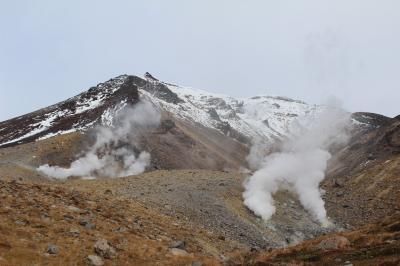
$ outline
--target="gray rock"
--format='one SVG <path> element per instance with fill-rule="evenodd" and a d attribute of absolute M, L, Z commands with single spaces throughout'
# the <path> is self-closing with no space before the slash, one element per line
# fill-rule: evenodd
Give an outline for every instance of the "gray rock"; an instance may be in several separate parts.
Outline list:
<path fill-rule="evenodd" d="M 222 121 L 221 120 L 217 112 L 214 108 L 212 108 L 208 110 L 208 112 L 211 118 L 218 121 Z"/>
<path fill-rule="evenodd" d="M 55 255 L 59 253 L 59 247 L 55 245 L 50 244 L 47 248 L 46 252 L 47 252 L 48 254 Z"/>
<path fill-rule="evenodd" d="M 127 231 L 127 228 L 122 226 L 123 227 L 119 227 L 113 230 L 115 232 L 122 233 Z"/>
<path fill-rule="evenodd" d="M 81 209 L 80 209 L 76 207 L 71 205 L 72 206 L 67 206 L 67 210 L 74 212 L 81 212 Z"/>
<path fill-rule="evenodd" d="M 194 263 L 193 261 L 191 265 L 194 266 L 203 266 L 203 263 L 199 261 L 194 261 Z"/>
<path fill-rule="evenodd" d="M 15 221 L 16 226 L 17 225 L 24 226 L 28 223 L 24 222 L 26 221 L 20 220 L 19 219 Z"/>
<path fill-rule="evenodd" d="M 337 187 L 343 187 L 344 185 L 344 184 L 343 180 L 339 179 L 335 179 L 334 181 L 334 185 Z"/>
<path fill-rule="evenodd" d="M 344 194 L 344 192 L 342 191 L 338 191 L 336 194 L 337 197 L 342 197 Z"/>
<path fill-rule="evenodd" d="M 94 225 L 96 224 L 92 224 L 90 220 L 86 219 L 81 219 L 79 222 L 79 224 L 83 226 L 87 229 L 95 229 L 96 226 Z"/>
<path fill-rule="evenodd" d="M 187 256 L 190 254 L 184 250 L 176 248 L 171 248 L 173 249 L 170 249 L 171 254 L 175 256 Z"/>
<path fill-rule="evenodd" d="M 73 237 L 78 237 L 80 235 L 80 231 L 78 229 L 74 228 L 70 229 L 70 230 L 68 234 Z"/>
<path fill-rule="evenodd" d="M 100 239 L 95 243 L 94 248 L 95 253 L 100 256 L 107 259 L 111 259 L 115 257 L 116 256 L 116 252 L 114 248 L 108 244 L 108 241 L 104 239 Z"/>
<path fill-rule="evenodd" d="M 108 195 L 112 195 L 113 194 L 112 190 L 108 189 L 106 190 L 105 190 L 104 194 Z"/>
<path fill-rule="evenodd" d="M 176 126 L 174 121 L 170 120 L 171 119 L 166 119 L 161 122 L 161 128 L 166 132 L 170 131 L 172 129 Z"/>
<path fill-rule="evenodd" d="M 173 241 L 169 246 L 169 248 L 175 248 L 184 250 L 185 248 L 185 242 L 183 241 L 177 240 L 179 241 Z"/>
<path fill-rule="evenodd" d="M 74 219 L 75 218 L 71 215 L 66 214 L 66 215 L 63 216 L 64 220 L 69 221 L 73 221 Z"/>
<path fill-rule="evenodd" d="M 104 263 L 101 257 L 100 257 L 96 255 L 90 255 L 85 259 L 87 259 L 87 263 L 91 266 L 103 266 L 104 264 Z"/>

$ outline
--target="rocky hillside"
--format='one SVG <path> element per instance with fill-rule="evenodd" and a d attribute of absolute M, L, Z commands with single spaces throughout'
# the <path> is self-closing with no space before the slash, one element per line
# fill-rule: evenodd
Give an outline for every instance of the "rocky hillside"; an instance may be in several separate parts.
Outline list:
<path fill-rule="evenodd" d="M 323 183 L 323 188 L 327 191 L 326 196 L 326 204 L 331 216 L 342 220 L 343 222 L 353 226 L 359 226 L 369 222 L 376 222 L 385 217 L 394 213 L 400 213 L 400 117 L 390 118 L 369 114 L 369 117 L 375 117 L 374 125 L 377 125 L 357 134 L 350 140 L 349 145 L 337 152 L 330 162 L 330 168 L 328 171 L 328 176 Z M 363 117 L 363 114 L 357 114 L 358 116 Z"/>

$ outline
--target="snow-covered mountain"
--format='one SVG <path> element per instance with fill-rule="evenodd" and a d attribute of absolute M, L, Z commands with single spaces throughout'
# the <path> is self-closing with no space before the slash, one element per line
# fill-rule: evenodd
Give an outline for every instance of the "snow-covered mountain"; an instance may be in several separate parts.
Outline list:
<path fill-rule="evenodd" d="M 179 86 L 167 83 L 160 82 L 148 74 L 145 76 L 146 80 L 155 86 L 161 86 L 171 91 L 179 100 L 175 102 L 169 101 L 158 96 L 157 91 L 149 90 L 145 88 L 140 90 L 141 94 L 178 118 L 198 123 L 204 126 L 215 129 L 226 135 L 230 135 L 235 138 L 239 136 L 250 139 L 258 138 L 269 139 L 278 138 L 285 134 L 288 124 L 295 118 L 315 111 L 319 107 L 315 105 L 309 105 L 303 102 L 290 99 L 285 97 L 257 96 L 249 98 L 236 98 L 225 95 L 210 93 L 202 90 Z"/>
<path fill-rule="evenodd" d="M 320 106 L 307 104 L 303 102 L 284 97 L 262 96 L 257 96 L 249 98 L 236 98 L 224 95 L 210 93 L 202 90 L 179 86 L 159 81 L 147 72 L 143 77 L 122 75 L 100 84 L 81 94 L 59 103 L 19 117 L 5 121 L 0 123 L 0 146 L 8 146 L 48 138 L 56 135 L 85 130 L 97 124 L 109 125 L 112 123 L 113 113 L 128 104 L 134 104 L 141 99 L 146 99 L 152 102 L 167 114 L 178 120 L 215 130 L 242 143 L 248 143 L 253 139 L 260 138 L 266 140 L 270 140 L 282 137 L 285 133 L 289 124 L 297 117 L 312 113 L 318 110 Z"/>

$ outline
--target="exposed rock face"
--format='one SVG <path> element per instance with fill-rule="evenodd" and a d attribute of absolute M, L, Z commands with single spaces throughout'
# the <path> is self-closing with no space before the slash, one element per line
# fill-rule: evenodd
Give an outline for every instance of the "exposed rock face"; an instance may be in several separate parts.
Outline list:
<path fill-rule="evenodd" d="M 175 104 L 175 105 L 180 103 L 184 101 L 183 100 L 179 98 L 177 94 L 171 91 L 168 87 L 168 86 L 163 83 L 159 82 L 159 80 L 155 78 L 148 73 L 147 72 L 145 76 L 148 82 L 142 87 L 141 88 L 146 91 L 150 93 L 154 96 L 160 99 L 169 103 Z"/>
<path fill-rule="evenodd" d="M 384 126 L 390 124 L 390 118 L 385 116 L 373 113 L 361 112 L 357 112 L 352 115 L 352 116 L 355 120 L 361 123 L 366 124 L 372 125 L 373 128 L 378 128 L 376 127 Z"/>
<path fill-rule="evenodd" d="M 144 76 L 147 80 L 156 81 L 160 81 L 157 79 L 148 72 L 146 72 Z"/>
<path fill-rule="evenodd" d="M 208 112 L 211 118 L 217 121 L 221 121 L 221 120 L 218 114 L 214 108 L 211 108 Z"/>

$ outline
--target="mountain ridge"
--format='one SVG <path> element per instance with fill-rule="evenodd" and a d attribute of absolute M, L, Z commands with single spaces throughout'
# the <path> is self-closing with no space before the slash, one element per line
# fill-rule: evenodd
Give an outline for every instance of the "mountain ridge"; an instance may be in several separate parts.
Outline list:
<path fill-rule="evenodd" d="M 85 130 L 99 124 L 110 126 L 112 118 L 112 112 L 116 112 L 128 104 L 135 104 L 141 99 L 147 99 L 176 118 L 191 123 L 196 123 L 219 132 L 247 145 L 251 145 L 251 139 L 260 139 L 275 140 L 284 136 L 288 125 L 297 117 L 316 112 L 323 107 L 315 105 L 309 105 L 303 102 L 280 96 L 257 96 L 246 98 L 236 98 L 224 95 L 211 93 L 201 90 L 183 87 L 160 81 L 147 72 L 143 77 L 128 75 L 122 75 L 99 84 L 78 95 L 61 102 L 15 118 L 0 122 L 0 147 L 5 147 L 51 137 L 56 135 Z M 384 116 L 367 113 L 356 113 L 355 118 L 358 124 L 363 125 L 373 124 L 378 120 L 383 120 Z"/>

